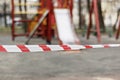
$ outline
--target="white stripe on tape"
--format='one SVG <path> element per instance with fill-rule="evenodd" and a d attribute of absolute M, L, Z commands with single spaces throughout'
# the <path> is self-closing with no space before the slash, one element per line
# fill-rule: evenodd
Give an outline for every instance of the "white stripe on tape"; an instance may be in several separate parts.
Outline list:
<path fill-rule="evenodd" d="M 12 51 L 17 52 L 23 52 L 19 49 L 21 48 L 19 48 L 15 45 L 3 45 L 3 49 L 4 47 L 6 51 L 9 52 L 14 52 Z"/>

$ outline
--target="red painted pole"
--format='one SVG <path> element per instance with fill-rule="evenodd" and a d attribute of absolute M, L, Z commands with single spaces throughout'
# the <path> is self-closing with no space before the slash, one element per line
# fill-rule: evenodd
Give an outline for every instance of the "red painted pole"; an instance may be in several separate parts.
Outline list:
<path fill-rule="evenodd" d="M 50 44 L 51 44 L 52 34 L 52 22 L 51 21 L 53 13 L 53 5 L 52 0 L 47 0 L 47 7 L 49 11 L 48 17 L 48 21 L 47 34 L 47 43 Z"/>
<path fill-rule="evenodd" d="M 93 2 L 94 6 L 94 10 L 95 16 L 96 26 L 97 36 L 98 42 L 101 42 L 100 38 L 101 40 L 100 27 L 99 18 L 98 11 L 97 0 L 94 0 Z"/>
<path fill-rule="evenodd" d="M 11 14 L 12 18 L 12 24 L 11 28 L 12 26 L 11 30 L 12 28 L 11 32 L 12 36 L 12 40 L 16 39 L 15 38 L 15 25 L 14 16 L 15 18 L 14 13 L 14 0 L 11 0 L 12 10 L 11 12 L 12 16 Z"/>
<path fill-rule="evenodd" d="M 69 5 L 71 17 L 73 17 L 72 10 L 73 12 L 73 0 L 67 0 L 69 1 Z"/>

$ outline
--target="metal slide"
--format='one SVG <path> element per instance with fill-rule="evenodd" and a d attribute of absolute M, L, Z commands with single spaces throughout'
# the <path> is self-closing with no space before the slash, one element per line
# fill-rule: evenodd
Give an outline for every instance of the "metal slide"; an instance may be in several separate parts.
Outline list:
<path fill-rule="evenodd" d="M 59 39 L 62 41 L 62 44 L 79 44 L 80 42 L 75 32 L 73 24 L 71 18 L 69 9 L 54 9 L 54 12 L 57 26 L 58 35 Z"/>

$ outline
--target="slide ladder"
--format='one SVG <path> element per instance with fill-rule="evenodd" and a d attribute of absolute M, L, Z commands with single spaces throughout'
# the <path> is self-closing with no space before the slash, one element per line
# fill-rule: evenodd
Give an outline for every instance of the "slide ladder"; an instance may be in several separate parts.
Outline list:
<path fill-rule="evenodd" d="M 11 12 L 12 16 L 12 29 L 11 27 L 12 31 L 11 29 L 12 33 L 12 40 L 15 40 L 15 37 L 20 36 L 28 36 L 29 34 L 29 29 L 28 31 L 29 27 L 29 23 L 32 21 L 31 16 L 35 15 L 38 14 L 36 15 L 41 15 L 42 13 L 42 11 L 38 11 L 37 8 L 42 5 L 40 1 L 35 1 L 29 0 L 31 1 L 27 0 L 11 0 L 12 10 Z M 17 27 L 16 23 L 22 23 L 22 26 L 18 26 L 21 27 L 24 29 L 24 32 L 20 33 L 18 33 L 16 29 Z M 20 19 L 21 20 L 17 20 L 14 18 L 19 17 Z"/>

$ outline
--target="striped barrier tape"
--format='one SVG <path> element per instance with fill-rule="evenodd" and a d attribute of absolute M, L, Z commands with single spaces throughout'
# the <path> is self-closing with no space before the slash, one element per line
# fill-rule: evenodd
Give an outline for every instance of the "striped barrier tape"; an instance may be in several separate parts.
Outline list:
<path fill-rule="evenodd" d="M 98 48 L 107 48 L 116 47 L 120 47 L 120 44 L 100 44 L 98 45 L 0 45 L 0 52 L 38 52 L 53 51 L 63 51 L 78 50 L 83 49 Z"/>

